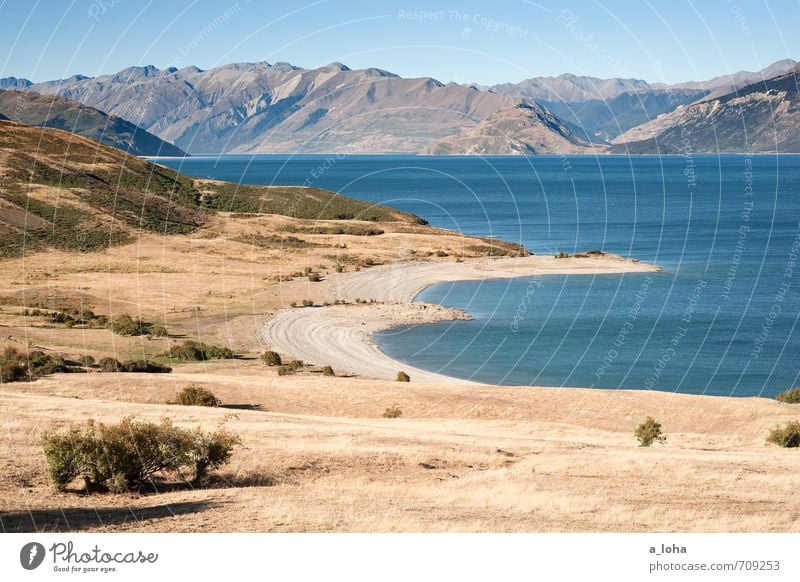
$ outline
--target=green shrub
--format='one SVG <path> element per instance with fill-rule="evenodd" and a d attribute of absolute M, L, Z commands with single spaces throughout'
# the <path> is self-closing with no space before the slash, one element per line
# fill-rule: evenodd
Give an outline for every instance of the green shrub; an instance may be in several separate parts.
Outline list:
<path fill-rule="evenodd" d="M 228 462 L 235 447 L 241 442 L 238 436 L 220 427 L 215 433 L 205 433 L 199 429 L 188 430 L 175 427 L 169 419 L 164 419 L 161 423 L 139 422 L 128 416 L 116 425 L 107 425 L 90 420 L 82 425 L 71 425 L 65 433 L 48 433 L 43 438 L 43 449 L 48 465 L 49 475 L 57 489 L 62 490 L 75 479 L 82 476 L 89 489 L 122 492 L 141 488 L 145 484 L 152 483 L 157 473 L 176 472 L 185 466 L 193 470 L 193 482 L 199 482 L 207 476 L 208 472 Z"/>
<path fill-rule="evenodd" d="M 122 314 L 111 318 L 108 325 L 111 331 L 116 334 L 126 336 L 131 336 L 140 335 L 143 333 L 142 326 L 142 322 L 138 320 L 134 320 L 129 314 Z"/>
<path fill-rule="evenodd" d="M 780 402 L 786 403 L 790 403 L 795 404 L 800 403 L 800 387 L 794 387 L 790 389 L 780 393 L 775 396 L 776 400 Z"/>
<path fill-rule="evenodd" d="M 172 368 L 153 362 L 146 360 L 129 360 L 122 363 L 120 371 L 128 372 L 149 373 L 171 373 Z"/>
<path fill-rule="evenodd" d="M 170 373 L 172 368 L 147 360 L 129 360 L 124 362 L 120 362 L 112 357 L 104 357 L 98 363 L 99 369 L 103 372 L 127 372 L 150 373 Z"/>
<path fill-rule="evenodd" d="M 93 356 L 89 355 L 84 355 L 79 358 L 79 362 L 82 366 L 86 367 L 90 367 L 94 365 L 95 363 L 95 359 Z"/>
<path fill-rule="evenodd" d="M 634 434 L 642 446 L 647 447 L 651 446 L 655 441 L 665 445 L 667 439 L 665 435 L 662 434 L 662 428 L 661 424 L 652 418 L 647 416 L 645 420 L 635 429 Z"/>
<path fill-rule="evenodd" d="M 561 259 L 568 258 L 570 257 L 569 253 L 565 252 L 566 251 L 562 251 L 555 255 L 554 255 L 556 259 Z"/>
<path fill-rule="evenodd" d="M 395 404 L 385 409 L 382 415 L 385 418 L 398 418 L 402 416 L 402 410 Z"/>
<path fill-rule="evenodd" d="M 232 359 L 236 356 L 231 349 L 227 347 L 207 344 L 193 340 L 186 340 L 180 344 L 176 344 L 170 347 L 166 355 L 171 358 L 187 361 L 204 361 L 212 359 Z"/>
<path fill-rule="evenodd" d="M 793 448 L 800 447 L 800 422 L 796 421 L 790 421 L 784 427 L 779 426 L 771 430 L 767 440 L 769 442 L 785 448 Z"/>
<path fill-rule="evenodd" d="M 261 354 L 261 360 L 264 365 L 271 366 L 279 366 L 283 363 L 281 357 L 276 351 L 267 351 Z"/>
<path fill-rule="evenodd" d="M 294 359 L 289 362 L 288 365 L 291 369 L 296 370 L 300 369 L 304 367 L 304 364 L 302 360 Z"/>
<path fill-rule="evenodd" d="M 308 280 L 311 282 L 319 282 L 321 281 L 321 277 L 319 273 L 317 272 L 312 272 L 308 274 Z"/>
<path fill-rule="evenodd" d="M 399 371 L 396 377 L 396 381 L 401 382 L 410 382 L 410 376 L 403 371 Z"/>
<path fill-rule="evenodd" d="M 322 372 L 323 376 L 327 376 L 331 377 L 335 376 L 335 373 L 333 369 L 330 365 L 327 365 L 322 368 Z"/>
<path fill-rule="evenodd" d="M 0 355 L 0 383 L 7 383 L 21 381 L 31 381 L 48 374 L 66 371 L 68 367 L 61 356 L 49 355 L 39 350 L 34 350 L 25 354 L 12 347 L 8 347 Z"/>
<path fill-rule="evenodd" d="M 167 403 L 192 406 L 199 406 L 216 407 L 221 405 L 221 401 L 217 398 L 208 390 L 200 386 L 189 385 L 176 394 L 175 400 Z"/>

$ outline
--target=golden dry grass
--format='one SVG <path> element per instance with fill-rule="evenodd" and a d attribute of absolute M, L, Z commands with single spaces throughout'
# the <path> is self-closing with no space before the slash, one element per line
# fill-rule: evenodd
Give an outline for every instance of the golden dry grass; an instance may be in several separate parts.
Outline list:
<path fill-rule="evenodd" d="M 106 531 L 800 531 L 800 502 L 795 494 L 800 480 L 800 457 L 793 451 L 774 448 L 764 442 L 768 427 L 793 417 L 793 407 L 762 399 L 736 399 L 639 392 L 418 385 L 349 378 L 281 377 L 250 360 L 189 367 L 172 375 L 71 374 L 6 387 L 0 398 L 2 520 L 5 530 L 88 529 Z M 237 415 L 228 425 L 243 436 L 244 445 L 213 487 L 196 490 L 181 488 L 158 494 L 94 495 L 55 492 L 47 482 L 39 442 L 42 431 L 70 420 L 91 417 L 111 421 L 128 414 L 151 420 L 168 415 L 178 423 L 210 428 L 232 411 Z M 201 383 L 236 409 L 169 406 L 161 404 L 187 383 Z M 638 447 L 631 430 L 648 413 L 661 420 L 669 437 L 667 446 Z M 383 408 L 396 402 L 404 412 L 400 419 L 382 419 Z"/>
<path fill-rule="evenodd" d="M 70 304 L 107 314 L 130 313 L 166 324 L 171 334 L 228 344 L 245 357 L 231 361 L 178 365 L 172 374 L 61 374 L 29 383 L 4 384 L 0 389 L 0 520 L 5 531 L 99 530 L 108 531 L 800 531 L 800 456 L 765 444 L 767 429 L 797 416 L 795 407 L 765 400 L 682 396 L 663 393 L 410 384 L 354 378 L 325 378 L 310 373 L 283 378 L 258 363 L 259 327 L 274 310 L 303 299 L 322 301 L 329 297 L 336 256 L 347 255 L 346 268 L 367 257 L 384 263 L 448 249 L 447 261 L 475 241 L 426 228 L 377 236 L 301 235 L 304 239 L 331 246 L 285 251 L 266 250 L 230 240 L 247 233 L 276 233 L 293 220 L 269 215 L 243 219 L 222 215 L 197 234 L 179 237 L 142 236 L 133 244 L 89 254 L 49 253 L 3 262 L 0 271 L 0 345 L 34 346 L 72 356 L 117 354 L 120 359 L 156 355 L 177 339 L 122 338 L 102 329 L 68 329 L 20 314 L 24 306 Z M 231 412 L 230 428 L 241 434 L 244 445 L 213 486 L 197 490 L 172 486 L 160 494 L 83 495 L 78 492 L 58 493 L 48 484 L 40 442 L 43 431 L 90 417 L 114 422 L 127 414 L 151 420 L 168 415 L 180 424 L 211 427 Z M 210 409 L 164 405 L 180 389 L 193 382 L 208 387 L 230 408 Z M 670 438 L 666 446 L 641 449 L 633 437 L 633 428 L 647 414 L 659 419 Z M 300 277 L 280 282 L 276 279 L 308 266 L 323 273 L 322 284 Z M 396 403 L 403 411 L 402 418 L 382 419 L 384 409 Z"/>

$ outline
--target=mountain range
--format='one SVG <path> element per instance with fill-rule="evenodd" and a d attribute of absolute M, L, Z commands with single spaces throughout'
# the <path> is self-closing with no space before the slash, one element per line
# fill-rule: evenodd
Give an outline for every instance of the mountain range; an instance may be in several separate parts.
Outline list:
<path fill-rule="evenodd" d="M 159 69 L 153 66 L 131 67 L 114 74 L 92 78 L 78 75 L 66 79 L 37 83 L 12 77 L 0 80 L 0 87 L 69 99 L 126 121 L 190 153 L 346 152 L 350 153 L 395 152 L 438 154 L 521 154 L 637 151 L 643 153 L 674 151 L 675 130 L 696 135 L 694 151 L 798 151 L 796 135 L 800 132 L 795 115 L 797 62 L 787 59 L 755 72 L 744 71 L 704 81 L 669 85 L 634 79 L 601 79 L 571 75 L 531 78 L 518 83 L 483 87 L 440 82 L 430 77 L 404 78 L 379 68 L 352 70 L 339 62 L 309 70 L 286 63 L 243 63 L 226 65 L 205 71 L 195 67 Z M 780 135 L 775 141 L 766 138 L 770 131 Z M 707 136 L 729 136 L 721 141 Z M 749 138 L 742 138 L 745 124 Z M 14 118 L 0 108 L 0 114 Z"/>

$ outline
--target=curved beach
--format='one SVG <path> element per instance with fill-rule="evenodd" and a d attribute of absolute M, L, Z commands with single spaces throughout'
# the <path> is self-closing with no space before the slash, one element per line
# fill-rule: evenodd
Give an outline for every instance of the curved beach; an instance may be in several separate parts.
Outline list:
<path fill-rule="evenodd" d="M 472 382 L 410 367 L 385 355 L 371 339 L 375 332 L 402 325 L 432 323 L 441 321 L 470 318 L 465 312 L 425 303 L 412 303 L 415 297 L 427 287 L 444 282 L 552 275 L 594 275 L 660 271 L 657 266 L 613 255 L 591 255 L 586 257 L 561 259 L 545 256 L 470 260 L 462 262 L 402 262 L 361 271 L 336 275 L 325 282 L 330 299 L 351 302 L 358 300 L 380 302 L 375 303 L 280 310 L 262 329 L 262 339 L 266 345 L 287 356 L 321 365 L 330 365 L 338 371 L 371 378 L 394 379 L 399 370 L 405 370 L 415 382 L 456 383 L 463 384 Z"/>

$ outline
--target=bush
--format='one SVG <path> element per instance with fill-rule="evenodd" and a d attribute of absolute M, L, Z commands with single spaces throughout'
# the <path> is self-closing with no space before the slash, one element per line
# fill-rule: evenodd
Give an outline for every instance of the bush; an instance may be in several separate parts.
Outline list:
<path fill-rule="evenodd" d="M 7 347 L 0 356 L 0 383 L 7 383 L 21 381 L 31 381 L 48 374 L 66 371 L 67 367 L 62 357 L 48 355 L 38 349 L 25 354 L 12 347 Z"/>
<path fill-rule="evenodd" d="M 288 365 L 291 369 L 296 370 L 303 368 L 304 364 L 302 360 L 300 360 L 294 359 L 289 362 Z"/>
<path fill-rule="evenodd" d="M 193 406 L 201 406 L 216 407 L 221 405 L 221 401 L 217 398 L 208 390 L 200 386 L 188 385 L 181 391 L 177 393 L 174 401 L 168 402 L 170 404 L 175 404 Z"/>
<path fill-rule="evenodd" d="M 771 430 L 767 440 L 769 442 L 785 448 L 793 448 L 800 447 L 800 422 L 796 421 L 790 421 L 784 427 L 779 426 Z"/>
<path fill-rule="evenodd" d="M 98 363 L 100 370 L 104 372 L 114 372 L 125 371 L 122 369 L 122 365 L 119 361 L 112 357 L 103 357 Z"/>
<path fill-rule="evenodd" d="M 71 425 L 65 433 L 48 433 L 43 438 L 43 447 L 50 477 L 58 490 L 62 490 L 77 477 L 83 477 L 88 489 L 110 490 L 116 492 L 138 489 L 151 482 L 157 473 L 177 471 L 183 467 L 190 467 L 193 471 L 193 482 L 200 482 L 209 472 L 228 462 L 235 447 L 241 443 L 239 437 L 220 427 L 215 433 L 204 433 L 200 429 L 188 430 L 175 427 L 168 418 L 159 423 L 139 422 L 128 416 L 116 425 L 107 425 L 90 420 L 83 425 Z"/>
<path fill-rule="evenodd" d="M 135 320 L 128 314 L 123 314 L 121 315 L 112 317 L 108 325 L 110 330 L 114 333 L 119 335 L 128 336 L 140 335 L 143 333 L 142 328 L 142 322 Z"/>
<path fill-rule="evenodd" d="M 145 360 L 130 360 L 121 364 L 121 368 L 120 371 L 127 372 L 150 373 L 168 373 L 172 372 L 172 368 L 158 364 L 157 363 Z"/>
<path fill-rule="evenodd" d="M 331 377 L 335 376 L 335 373 L 333 369 L 330 365 L 327 365 L 322 368 L 322 372 L 323 376 L 327 376 Z"/>
<path fill-rule="evenodd" d="M 634 434 L 642 446 L 647 447 L 651 446 L 655 441 L 665 445 L 667 439 L 665 435 L 662 434 L 662 425 L 649 416 L 635 429 Z"/>
<path fill-rule="evenodd" d="M 153 362 L 146 360 L 129 360 L 122 363 L 112 357 L 104 357 L 97 363 L 102 372 L 128 372 L 151 373 L 170 373 L 172 368 Z"/>
<path fill-rule="evenodd" d="M 149 335 L 156 337 L 168 337 L 168 332 L 165 326 L 161 325 L 152 325 L 149 330 Z"/>
<path fill-rule="evenodd" d="M 114 333 L 119 335 L 128 336 L 151 335 L 157 337 L 166 337 L 168 334 L 167 329 L 162 325 L 158 325 L 138 319 L 133 319 L 129 314 L 121 314 L 110 319 L 107 324 L 108 328 Z"/>
<path fill-rule="evenodd" d="M 401 382 L 410 382 L 410 376 L 403 371 L 399 371 L 396 377 L 396 381 Z"/>
<path fill-rule="evenodd" d="M 562 251 L 557 254 L 553 256 L 557 259 L 571 258 L 570 257 L 569 253 Z"/>
<path fill-rule="evenodd" d="M 398 418 L 402 416 L 402 411 L 396 404 L 386 408 L 382 415 L 385 418 Z"/>
<path fill-rule="evenodd" d="M 212 359 L 232 359 L 236 356 L 231 349 L 227 347 L 207 344 L 193 340 L 186 340 L 180 344 L 176 344 L 170 347 L 166 355 L 171 358 L 187 361 L 204 361 Z"/>
<path fill-rule="evenodd" d="M 276 351 L 267 351 L 261 354 L 261 360 L 264 365 L 271 366 L 279 366 L 283 363 L 281 357 Z"/>
<path fill-rule="evenodd" d="M 279 376 L 290 375 L 296 374 L 295 373 L 295 369 L 294 369 L 288 365 L 283 365 L 279 366 L 277 371 Z"/>
<path fill-rule="evenodd" d="M 308 274 L 308 280 L 311 282 L 319 282 L 321 281 L 321 277 L 319 273 L 317 272 L 312 272 Z"/>
<path fill-rule="evenodd" d="M 93 356 L 89 355 L 84 355 L 79 358 L 79 362 L 82 366 L 86 367 L 90 367 L 94 365 L 95 363 L 95 359 Z"/>
<path fill-rule="evenodd" d="M 795 404 L 800 403 L 800 387 L 795 387 L 780 393 L 775 396 L 776 400 L 780 402 L 787 403 Z"/>

